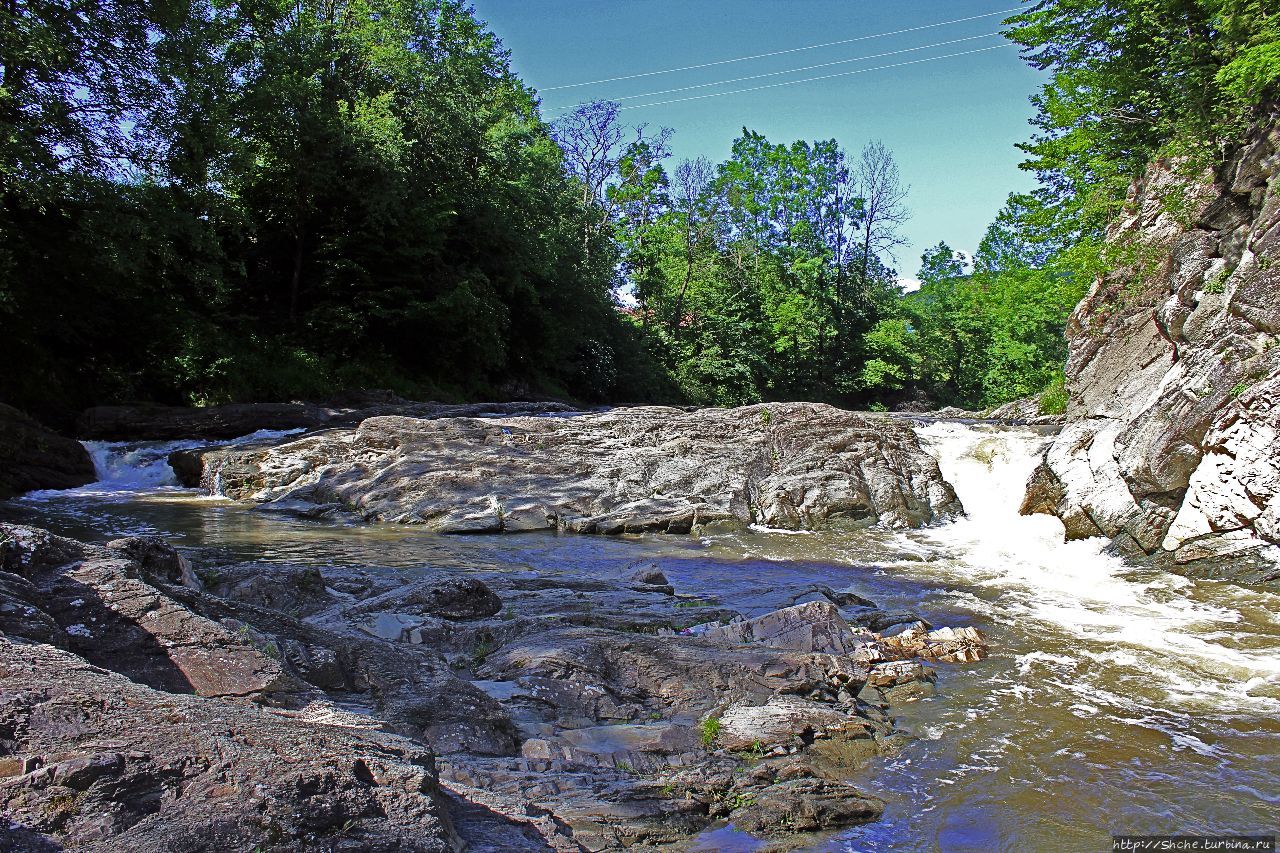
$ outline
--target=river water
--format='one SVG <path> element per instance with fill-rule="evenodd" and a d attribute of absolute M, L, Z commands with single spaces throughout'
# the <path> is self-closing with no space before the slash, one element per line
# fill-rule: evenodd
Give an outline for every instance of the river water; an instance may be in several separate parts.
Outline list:
<path fill-rule="evenodd" d="M 813 582 L 854 589 L 887 609 L 910 610 L 936 624 L 977 626 L 992 640 L 992 657 L 977 664 L 940 666 L 937 696 L 893 708 L 899 724 L 917 736 L 905 749 L 866 768 L 854 781 L 889 802 L 883 819 L 813 848 L 836 851 L 1109 851 L 1111 834 L 1273 834 L 1280 823 L 1280 594 L 1131 566 L 1102 553 L 1102 540 L 1064 543 L 1057 519 L 1017 515 L 1024 484 L 1046 439 L 1035 432 L 937 422 L 917 429 L 965 504 L 968 518 L 927 530 L 799 533 L 756 529 L 704 539 L 663 536 L 604 538 L 540 534 L 446 537 L 413 528 L 304 520 L 178 489 L 163 459 L 175 444 L 89 444 L 104 481 L 80 490 L 38 494 L 0 505 L 0 517 L 91 541 L 141 534 L 163 535 L 201 566 L 247 561 L 374 566 L 393 573 L 420 567 L 586 573 L 618 577 L 639 557 L 657 562 L 676 588 L 753 615 L 787 604 L 791 593 Z M 753 850 L 757 843 L 731 832 L 716 832 L 692 843 L 698 850 Z"/>

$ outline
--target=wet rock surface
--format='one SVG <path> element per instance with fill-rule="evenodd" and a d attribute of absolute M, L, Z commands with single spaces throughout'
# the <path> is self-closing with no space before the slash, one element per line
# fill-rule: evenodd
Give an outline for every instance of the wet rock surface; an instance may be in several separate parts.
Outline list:
<path fill-rule="evenodd" d="M 852 770 L 899 748 L 906 738 L 889 715 L 894 690 L 932 685 L 932 673 L 911 655 L 940 657 L 945 629 L 922 631 L 919 642 L 888 638 L 849 625 L 845 612 L 866 614 L 873 605 L 854 593 L 815 586 L 781 594 L 801 602 L 748 620 L 725 607 L 679 607 L 687 599 L 655 565 L 636 565 L 613 578 L 507 570 L 380 572 L 359 567 L 189 561 L 157 539 L 135 538 L 91 546 L 28 527 L 0 524 L 0 809 L 11 822 L 0 829 L 5 848 L 44 850 L 51 844 L 106 850 L 262 849 L 267 850 L 606 850 L 680 845 L 699 832 L 725 823 L 769 839 L 832 830 L 877 818 L 884 804 L 844 782 Z"/>
<path fill-rule="evenodd" d="M 815 404 L 791 403 L 692 411 L 654 407 L 617 410 L 568 418 L 436 419 L 374 417 L 349 430 L 333 430 L 270 447 L 178 451 L 171 462 L 187 484 L 268 507 L 306 512 L 351 511 L 366 519 L 426 525 L 445 533 L 508 532 L 547 529 L 610 534 L 656 531 L 682 533 L 706 526 L 759 524 L 788 529 L 816 528 L 843 520 L 910 528 L 947 519 L 963 511 L 954 493 L 907 423 Z"/>
<path fill-rule="evenodd" d="M 1193 178 L 1180 174 L 1178 163 L 1158 162 L 1133 186 L 1125 215 L 1110 227 L 1107 240 L 1119 255 L 1135 258 L 1099 279 L 1069 320 L 1068 423 L 1029 482 L 1023 513 L 1051 513 L 1064 521 L 1068 538 L 1110 536 L 1117 551 L 1194 575 L 1261 583 L 1279 578 L 1274 561 L 1262 557 L 1263 550 L 1280 542 L 1274 521 L 1280 502 L 1276 441 L 1280 360 L 1280 127 L 1272 114 L 1216 172 Z"/>
<path fill-rule="evenodd" d="M 91 458 L 81 443 L 54 433 L 13 407 L 0 403 L 0 500 L 35 490 L 73 488 L 93 482 L 97 479 Z"/>

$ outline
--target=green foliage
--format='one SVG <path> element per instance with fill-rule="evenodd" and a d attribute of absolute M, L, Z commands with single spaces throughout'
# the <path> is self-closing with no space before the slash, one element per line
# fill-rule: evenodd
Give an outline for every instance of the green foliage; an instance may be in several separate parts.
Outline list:
<path fill-rule="evenodd" d="M 862 390 L 859 373 L 866 358 L 866 335 L 896 296 L 895 275 L 867 248 L 885 242 L 883 227 L 867 232 L 868 214 L 855 179 L 857 171 L 834 140 L 779 144 L 745 128 L 725 162 L 713 167 L 703 160 L 679 164 L 673 176 L 651 164 L 626 199 L 632 211 L 618 218 L 615 231 L 635 298 L 640 327 L 650 338 L 651 352 L 667 369 L 686 399 L 709 405 L 737 405 L 775 399 L 858 400 Z"/>
<path fill-rule="evenodd" d="M 1043 415 L 1056 415 L 1065 413 L 1069 399 L 1065 381 L 1065 375 L 1059 372 L 1041 392 L 1039 396 L 1039 412 Z"/>
<path fill-rule="evenodd" d="M 1034 139 L 1020 146 L 1029 156 L 1023 167 L 1037 172 L 1042 184 L 1036 196 L 1057 220 L 1060 231 L 1096 237 L 1123 203 L 1129 183 L 1156 157 L 1169 152 L 1207 163 L 1222 152 L 1267 99 L 1276 96 L 1280 72 L 1280 20 L 1268 0 L 1040 0 L 1006 22 L 1008 37 L 1024 47 L 1024 56 L 1033 67 L 1049 72 L 1049 80 L 1032 100 L 1037 109 Z"/>
<path fill-rule="evenodd" d="M 1087 279 L 1073 267 L 1075 259 L 1034 221 L 1041 208 L 1034 200 L 1015 195 L 987 232 L 975 261 L 975 272 L 966 275 L 963 259 L 942 242 L 922 255 L 920 290 L 903 296 L 864 338 L 865 360 L 859 374 L 860 386 L 873 396 L 890 395 L 909 386 L 921 389 L 939 403 L 974 409 L 987 408 L 1040 392 L 1059 374 L 1067 356 L 1063 330 L 1068 315 L 1082 296 Z"/>
<path fill-rule="evenodd" d="M 707 749 L 711 749 L 717 741 L 722 727 L 719 717 L 707 717 L 701 721 L 699 728 L 701 740 L 703 744 Z"/>
<path fill-rule="evenodd" d="M 1224 292 L 1226 282 L 1230 277 L 1234 270 L 1230 268 L 1224 268 L 1212 278 L 1205 282 L 1203 289 L 1205 293 L 1214 294 L 1220 294 Z"/>
<path fill-rule="evenodd" d="M 1157 156 L 1193 172 L 1218 162 L 1242 127 L 1280 94 L 1280 21 L 1268 0 L 1038 0 L 1007 21 L 1007 33 L 1048 80 L 1035 98 L 1034 137 L 1022 146 L 1040 189 L 1011 196 L 977 249 L 972 269 L 943 243 L 924 253 L 919 292 L 903 295 L 883 254 L 901 242 L 893 229 L 907 216 L 891 155 L 875 142 L 852 161 L 834 140 L 776 142 L 744 127 L 723 164 L 690 161 L 667 170 L 670 132 L 623 126 L 617 103 L 585 104 L 548 126 L 539 116 L 536 95 L 511 73 L 506 52 L 462 0 L 272 0 L 239 4 L 202 0 L 14 1 L 0 14 L 0 362 L 0 397 L 61 424 L 88 404 L 146 400 L 176 404 L 325 396 L 344 387 L 388 387 L 410 396 L 455 398 L 537 392 L 610 402 L 684 401 L 725 406 L 799 397 L 874 407 L 922 391 L 939 402 L 979 408 L 1038 393 L 1046 406 L 1058 406 L 1066 316 L 1096 274 L 1125 265 L 1137 289 L 1159 248 L 1103 243 L 1104 227 L 1123 207 L 1130 182 Z M 1184 221 L 1194 207 L 1175 193 L 1162 202 Z M 621 311 L 619 291 L 636 303 Z"/>
<path fill-rule="evenodd" d="M 138 400 L 196 403 L 325 396 L 342 387 L 377 385 L 417 395 L 472 396 L 506 388 L 538 388 L 588 399 L 669 398 L 671 387 L 612 302 L 616 253 L 607 234 L 583 239 L 582 222 L 592 216 L 528 89 L 511 74 L 503 48 L 460 0 L 359 0 L 227 4 L 206 2 L 13 3 L 0 10 L 0 173 L 6 186 L 0 224 L 0 359 L 33 368 L 3 372 L 0 397 L 60 421 L 85 404 Z"/>

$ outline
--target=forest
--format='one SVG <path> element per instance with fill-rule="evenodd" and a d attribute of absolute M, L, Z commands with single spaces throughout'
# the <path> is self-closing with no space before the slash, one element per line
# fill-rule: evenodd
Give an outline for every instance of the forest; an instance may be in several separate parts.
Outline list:
<path fill-rule="evenodd" d="M 588 103 L 563 116 L 542 117 L 538 94 L 513 74 L 500 41 L 458 0 L 103 0 L 7 0 L 0 9 L 0 398 L 58 424 L 89 404 L 148 401 L 187 404 L 325 397 L 343 389 L 388 388 L 418 399 L 548 395 L 590 402 L 730 404 L 803 398 L 878 409 L 914 399 L 979 409 L 1037 393 L 1046 412 L 1061 409 L 1065 319 L 1097 273 L 1113 262 L 1102 239 L 1135 177 L 1158 156 L 1194 170 L 1212 167 L 1276 91 L 1280 75 L 1280 15 L 1264 0 L 1040 0 L 1005 22 L 1005 35 L 1046 75 L 1022 166 L 1039 178 L 1036 192 L 1010 196 L 968 266 L 943 242 L 924 253 L 920 290 L 904 294 L 892 265 L 910 203 L 891 153 L 875 141 L 852 153 L 835 140 L 770 140 L 745 126 L 726 162 L 670 162 L 671 130 L 631 124 L 615 103 Z"/>

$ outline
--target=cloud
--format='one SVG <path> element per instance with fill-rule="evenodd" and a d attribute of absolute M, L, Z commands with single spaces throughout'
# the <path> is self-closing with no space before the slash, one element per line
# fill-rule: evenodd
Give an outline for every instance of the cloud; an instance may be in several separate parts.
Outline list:
<path fill-rule="evenodd" d="M 897 281 L 898 286 L 905 292 L 913 292 L 919 289 L 921 285 L 921 281 L 914 278 L 898 278 Z"/>

